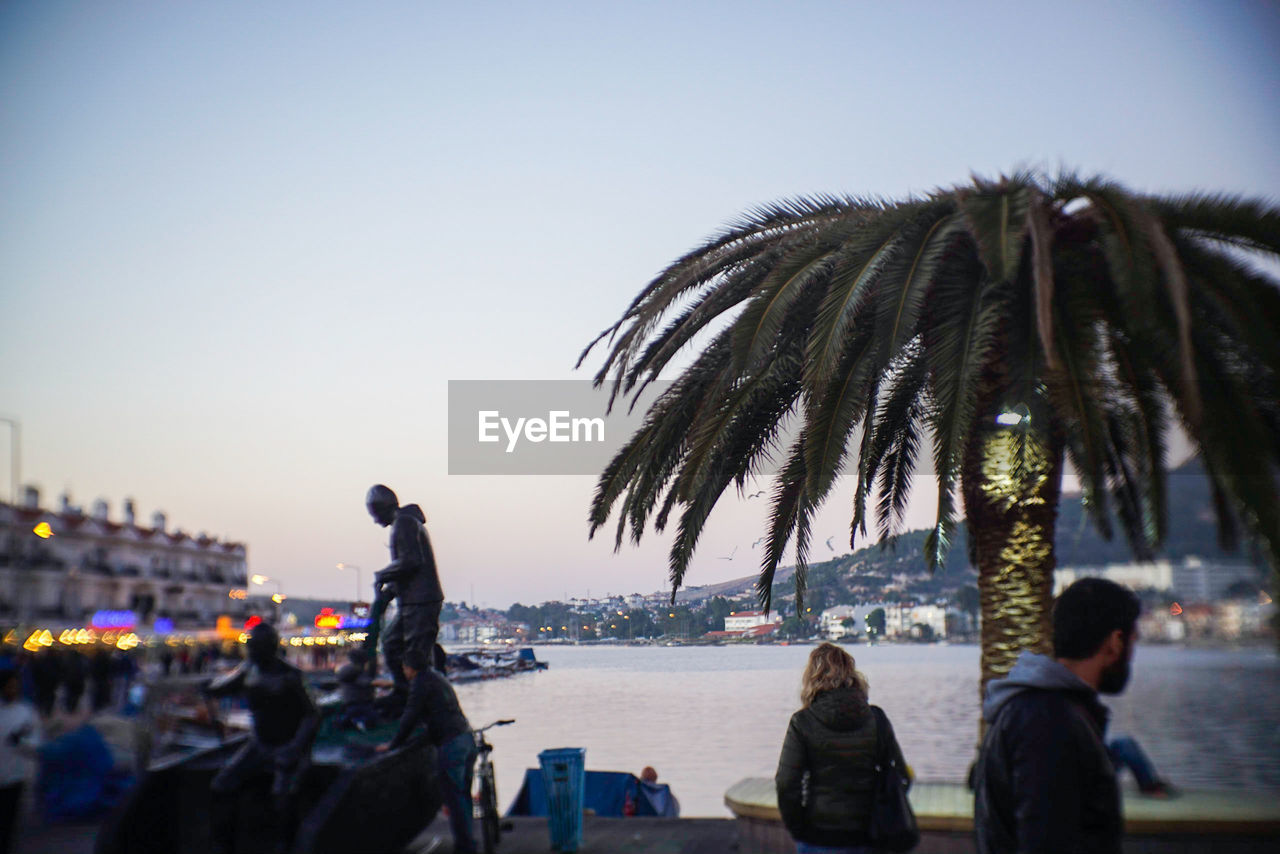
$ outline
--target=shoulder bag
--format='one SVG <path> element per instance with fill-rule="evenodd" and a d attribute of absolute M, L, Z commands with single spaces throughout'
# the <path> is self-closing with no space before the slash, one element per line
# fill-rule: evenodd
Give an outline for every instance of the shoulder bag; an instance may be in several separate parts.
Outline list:
<path fill-rule="evenodd" d="M 870 706 L 876 720 L 876 776 L 873 791 L 872 813 L 869 828 L 869 837 L 873 847 L 895 852 L 909 851 L 919 843 L 920 836 L 915 816 L 907 796 L 908 780 L 904 769 L 898 767 L 890 744 L 889 724 L 883 710 L 876 706 Z"/>

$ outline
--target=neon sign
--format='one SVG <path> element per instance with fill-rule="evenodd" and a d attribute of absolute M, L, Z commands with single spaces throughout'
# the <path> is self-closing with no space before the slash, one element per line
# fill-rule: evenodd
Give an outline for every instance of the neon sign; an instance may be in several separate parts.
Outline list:
<path fill-rule="evenodd" d="M 103 610 L 95 613 L 91 619 L 91 626 L 96 629 L 133 629 L 137 622 L 137 615 L 134 611 L 112 610 Z"/>
<path fill-rule="evenodd" d="M 315 618 L 314 623 L 316 628 L 325 629 L 340 629 L 343 625 L 343 615 L 334 613 L 334 609 L 330 607 L 326 607 L 321 609 L 320 613 Z"/>

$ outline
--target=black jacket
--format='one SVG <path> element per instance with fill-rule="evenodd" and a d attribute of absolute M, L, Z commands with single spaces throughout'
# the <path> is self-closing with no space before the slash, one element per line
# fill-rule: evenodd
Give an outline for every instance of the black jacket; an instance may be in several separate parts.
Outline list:
<path fill-rule="evenodd" d="M 809 706 L 796 712 L 791 718 L 775 777 L 778 805 L 785 826 L 794 838 L 814 845 L 843 846 L 866 844 L 871 811 L 877 739 L 875 718 L 864 694 L 854 687 L 820 693 Z M 900 769 L 906 766 L 890 725 L 890 756 L 895 758 Z"/>
<path fill-rule="evenodd" d="M 405 709 L 397 732 L 390 745 L 393 750 L 404 744 L 420 724 L 425 724 L 427 737 L 436 747 L 470 729 L 469 722 L 461 710 L 454 690 L 446 678 L 436 670 L 425 670 L 417 673 L 411 683 Z"/>
<path fill-rule="evenodd" d="M 1023 652 L 1007 678 L 990 682 L 982 711 L 988 724 L 975 779 L 975 830 L 979 854 L 1036 854 L 1041 853 L 1120 854 L 1123 828 L 1120 797 L 1114 768 L 1103 741 L 1108 714 L 1092 688 L 1050 657 Z"/>
<path fill-rule="evenodd" d="M 429 537 L 425 528 L 425 516 L 418 505 L 412 504 L 399 508 L 391 527 L 390 555 L 392 563 L 375 574 L 377 585 L 387 584 L 391 586 L 387 593 L 397 598 L 401 604 L 421 604 L 443 601 L 443 594 Z"/>

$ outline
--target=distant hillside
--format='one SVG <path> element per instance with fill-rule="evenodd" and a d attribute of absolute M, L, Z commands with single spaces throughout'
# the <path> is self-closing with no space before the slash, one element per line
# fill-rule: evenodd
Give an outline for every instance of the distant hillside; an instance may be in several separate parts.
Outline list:
<path fill-rule="evenodd" d="M 1157 556 L 1179 561 L 1189 556 L 1250 562 L 1261 568 L 1265 566 L 1257 551 L 1246 546 L 1234 553 L 1225 552 L 1219 547 L 1212 499 L 1206 475 L 1198 459 L 1193 459 L 1169 473 L 1167 484 L 1167 540 Z M 927 530 L 914 530 L 903 533 L 890 545 L 883 548 L 876 544 L 825 560 L 816 560 L 810 563 L 809 587 L 819 589 L 825 576 L 847 572 L 851 568 L 863 563 L 858 572 L 888 578 L 897 575 L 925 575 L 929 571 L 922 552 Z M 1078 493 L 1062 496 L 1055 539 L 1059 566 L 1085 566 L 1127 562 L 1133 558 L 1127 541 L 1117 524 L 1112 541 L 1104 540 L 1084 513 Z M 941 588 L 957 586 L 973 576 L 967 560 L 967 531 L 962 524 L 949 554 L 945 570 L 934 579 Z M 680 602 L 717 596 L 729 598 L 753 594 L 756 576 L 752 575 L 713 585 L 681 590 L 676 597 Z M 790 593 L 794 566 L 780 568 L 775 579 L 775 595 Z M 817 558 L 823 544 L 810 551 Z"/>

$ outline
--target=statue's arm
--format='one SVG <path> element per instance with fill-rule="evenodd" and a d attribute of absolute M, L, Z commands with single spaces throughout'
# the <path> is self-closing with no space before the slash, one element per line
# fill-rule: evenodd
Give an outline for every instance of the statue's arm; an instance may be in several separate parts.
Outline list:
<path fill-rule="evenodd" d="M 248 663 L 244 662 L 229 672 L 212 680 L 203 687 L 204 693 L 212 697 L 224 696 L 237 693 L 243 689 Z"/>

